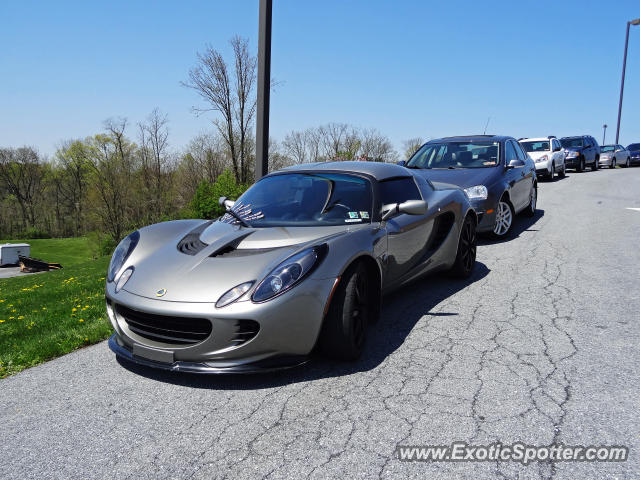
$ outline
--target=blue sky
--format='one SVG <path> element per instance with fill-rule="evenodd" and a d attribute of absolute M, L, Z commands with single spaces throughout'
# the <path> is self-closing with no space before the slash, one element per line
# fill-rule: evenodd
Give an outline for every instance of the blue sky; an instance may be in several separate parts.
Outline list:
<path fill-rule="evenodd" d="M 280 83 L 271 98 L 271 136 L 281 140 L 287 132 L 335 121 L 376 129 L 389 136 L 399 151 L 402 140 L 412 137 L 432 138 L 447 135 L 481 133 L 490 115 L 488 132 L 516 136 L 591 134 L 602 141 L 602 123 L 608 123 L 607 144 L 614 139 L 626 21 L 640 16 L 638 0 L 596 1 L 467 1 L 453 2 L 401 1 L 315 1 L 273 0 L 272 77 Z M 172 148 L 179 150 L 195 135 L 210 128 L 213 114 L 196 117 L 190 110 L 201 101 L 194 93 L 180 85 L 207 43 L 228 54 L 228 40 L 235 34 L 247 37 L 257 53 L 258 0 L 166 2 L 62 2 L 0 1 L 0 146 L 36 145 L 44 154 L 52 154 L 61 140 L 99 133 L 106 118 L 123 115 L 132 124 L 128 134 L 135 137 L 135 126 L 156 106 L 169 115 Z M 623 144 L 640 141 L 640 26 L 631 27 L 621 138 Z"/>

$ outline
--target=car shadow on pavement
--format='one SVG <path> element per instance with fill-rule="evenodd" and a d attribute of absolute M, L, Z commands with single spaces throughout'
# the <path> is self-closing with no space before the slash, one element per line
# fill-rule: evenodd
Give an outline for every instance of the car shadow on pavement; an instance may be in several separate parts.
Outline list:
<path fill-rule="evenodd" d="M 512 240 L 520 236 L 524 232 L 534 232 L 539 231 L 532 227 L 545 215 L 545 211 L 541 209 L 537 209 L 533 217 L 526 217 L 521 215 L 517 215 L 511 231 L 506 238 L 500 239 L 494 239 L 488 236 L 480 235 L 478 239 L 478 246 L 498 244 Z"/>
<path fill-rule="evenodd" d="M 134 373 L 150 379 L 186 387 L 225 390 L 239 390 L 273 388 L 295 383 L 307 382 L 323 378 L 338 377 L 371 370 L 377 368 L 394 352 L 401 346 L 416 324 L 426 316 L 441 317 L 457 316 L 458 312 L 431 312 L 431 310 L 444 300 L 487 276 L 490 271 L 483 263 L 477 261 L 473 274 L 466 280 L 455 279 L 442 274 L 436 274 L 425 278 L 384 297 L 380 320 L 369 328 L 367 342 L 364 352 L 359 360 L 352 362 L 333 361 L 314 353 L 306 364 L 290 369 L 267 373 L 253 374 L 235 374 L 211 375 L 173 372 L 155 369 L 131 363 L 125 360 L 117 359 L 121 366 Z"/>

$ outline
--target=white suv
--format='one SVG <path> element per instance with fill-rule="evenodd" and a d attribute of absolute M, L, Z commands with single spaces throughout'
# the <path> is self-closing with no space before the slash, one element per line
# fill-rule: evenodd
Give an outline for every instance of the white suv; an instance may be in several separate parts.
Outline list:
<path fill-rule="evenodd" d="M 565 158 L 565 153 L 558 139 L 553 136 L 538 138 L 525 138 L 518 140 L 523 148 L 533 160 L 535 164 L 536 174 L 546 177 L 549 180 L 553 180 L 555 173 L 558 173 L 561 178 L 564 178 L 566 173 Z"/>

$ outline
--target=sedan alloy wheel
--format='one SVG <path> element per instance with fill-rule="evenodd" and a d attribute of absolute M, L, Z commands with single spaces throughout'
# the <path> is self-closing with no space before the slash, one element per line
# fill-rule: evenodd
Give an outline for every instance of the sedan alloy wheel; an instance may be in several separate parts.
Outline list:
<path fill-rule="evenodd" d="M 513 219 L 513 212 L 511 207 L 509 203 L 503 199 L 501 199 L 497 206 L 496 213 L 496 218 L 493 231 L 494 235 L 501 237 L 505 236 L 509 231 L 511 227 Z"/>

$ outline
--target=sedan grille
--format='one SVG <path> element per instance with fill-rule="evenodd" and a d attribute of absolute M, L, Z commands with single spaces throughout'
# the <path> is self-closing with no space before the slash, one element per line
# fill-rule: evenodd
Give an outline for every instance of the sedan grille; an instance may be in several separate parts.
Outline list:
<path fill-rule="evenodd" d="M 158 342 L 176 344 L 194 344 L 205 340 L 211 333 L 212 329 L 212 325 L 209 320 L 202 318 L 179 317 L 159 315 L 142 312 L 125 307 L 121 305 L 116 305 L 116 311 L 126 322 L 130 330 L 140 336 Z"/>

